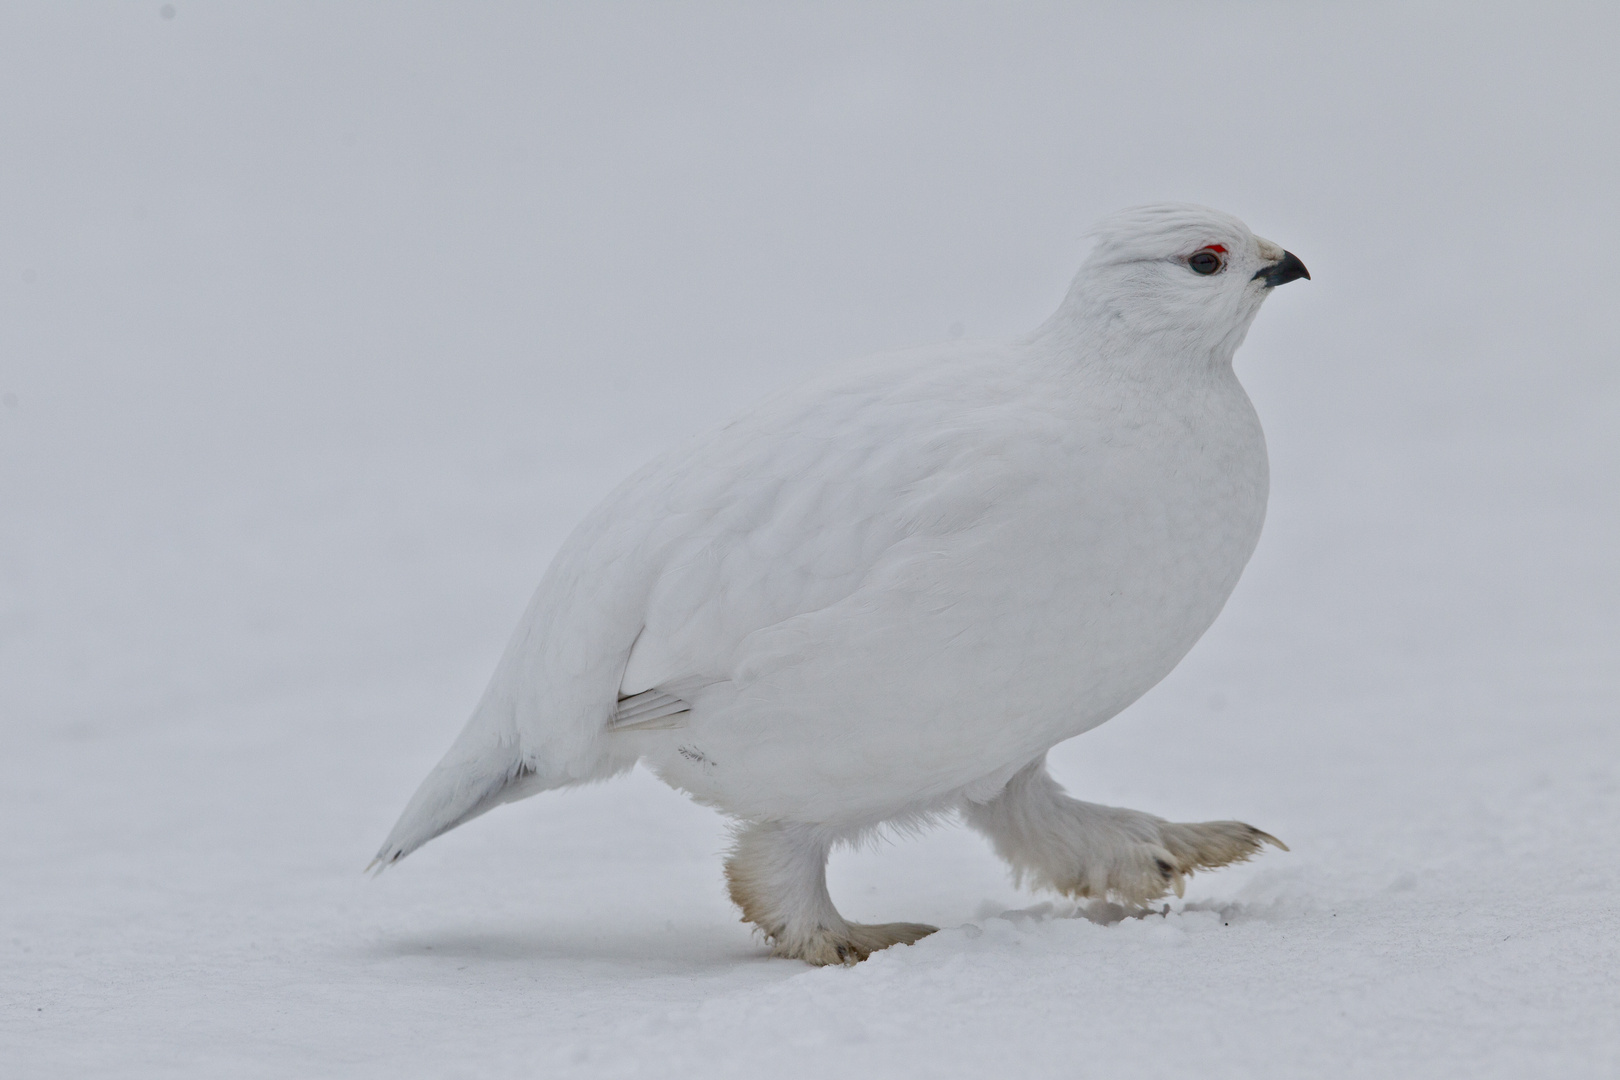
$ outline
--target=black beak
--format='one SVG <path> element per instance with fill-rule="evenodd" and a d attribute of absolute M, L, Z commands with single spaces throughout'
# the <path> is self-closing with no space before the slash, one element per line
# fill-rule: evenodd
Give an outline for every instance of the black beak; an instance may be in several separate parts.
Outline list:
<path fill-rule="evenodd" d="M 1279 262 L 1260 269 L 1254 276 L 1253 280 L 1263 280 L 1267 288 L 1275 287 L 1302 278 L 1309 280 L 1311 275 L 1299 258 L 1290 252 L 1284 251 L 1284 256 Z"/>

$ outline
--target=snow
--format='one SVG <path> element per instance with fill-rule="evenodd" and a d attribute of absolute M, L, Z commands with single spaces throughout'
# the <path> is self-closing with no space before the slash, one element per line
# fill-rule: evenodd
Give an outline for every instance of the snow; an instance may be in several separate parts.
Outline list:
<path fill-rule="evenodd" d="M 1138 5 L 1118 8 L 528 9 L 177 4 L 170 19 L 154 5 L 10 5 L 0 16 L 0 141 L 0 822 L 0 1071 L 9 1076 L 1447 1076 L 1602 1075 L 1619 1070 L 1620 596 L 1615 288 L 1619 283 L 1612 10 Z M 1035 325 L 1061 297 L 1088 223 L 1117 205 L 1185 197 L 1229 209 L 1303 258 L 1315 276 L 1272 297 L 1237 361 L 1269 436 L 1275 480 L 1266 537 L 1225 614 L 1181 668 L 1129 712 L 1054 753 L 1054 772 L 1077 796 L 1191 820 L 1236 816 L 1280 835 L 1294 850 L 1195 880 L 1165 914 L 1130 920 L 1016 889 L 977 837 L 953 827 L 834 856 L 832 894 L 851 918 L 929 920 L 944 931 L 846 970 L 771 960 L 723 897 L 724 822 L 645 776 L 503 807 L 372 881 L 359 870 L 468 711 L 552 549 L 606 488 L 654 452 L 832 359 L 954 334 L 997 338 Z"/>

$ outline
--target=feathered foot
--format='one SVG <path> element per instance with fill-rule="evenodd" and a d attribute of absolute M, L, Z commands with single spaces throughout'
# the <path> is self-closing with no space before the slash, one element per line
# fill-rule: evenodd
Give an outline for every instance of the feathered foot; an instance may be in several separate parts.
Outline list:
<path fill-rule="evenodd" d="M 1235 821 L 1219 821 L 1199 823 L 1175 823 L 1158 820 L 1159 842 L 1170 854 L 1172 867 L 1168 883 L 1179 898 L 1184 892 L 1183 878 L 1198 870 L 1215 868 L 1245 861 L 1260 853 L 1267 843 L 1287 852 L 1288 846 L 1275 837 L 1243 822 Z M 1160 867 L 1161 877 L 1166 872 Z"/>
<path fill-rule="evenodd" d="M 1111 898 L 1127 907 L 1140 907 L 1172 891 L 1182 896 L 1187 875 L 1247 860 L 1269 843 L 1287 851 L 1282 841 L 1243 822 L 1173 823 L 1139 811 L 1089 804 L 1070 798 L 1046 771 L 1043 758 L 1017 774 L 997 797 L 983 804 L 968 804 L 965 819 L 990 839 L 997 853 L 1012 866 L 1019 879 L 1078 898 Z"/>
<path fill-rule="evenodd" d="M 845 922 L 840 930 L 817 928 L 817 932 L 806 938 L 795 939 L 770 936 L 774 956 L 801 960 L 817 966 L 836 964 L 853 965 L 875 953 L 896 944 L 910 944 L 937 931 L 936 927 L 923 924 L 904 923 L 864 924 Z"/>
<path fill-rule="evenodd" d="M 936 931 L 935 927 L 913 923 L 861 924 L 848 922 L 835 910 L 825 885 L 825 863 L 832 842 L 813 826 L 778 823 L 750 823 L 739 829 L 735 848 L 725 866 L 730 897 L 743 911 L 743 920 L 757 925 L 770 943 L 775 956 L 802 960 L 814 965 L 854 964 L 894 944 L 910 944 Z"/>

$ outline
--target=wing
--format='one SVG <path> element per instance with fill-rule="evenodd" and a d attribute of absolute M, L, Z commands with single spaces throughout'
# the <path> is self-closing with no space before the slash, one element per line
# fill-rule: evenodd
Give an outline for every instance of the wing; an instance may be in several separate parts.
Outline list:
<path fill-rule="evenodd" d="M 639 693 L 620 697 L 615 712 L 608 725 L 608 731 L 648 730 L 681 727 L 680 718 L 690 712 L 691 704 L 671 693 L 656 688 Z"/>
<path fill-rule="evenodd" d="M 658 513 L 687 524 L 657 553 L 658 573 L 648 589 L 640 627 L 617 691 L 629 701 L 655 689 L 688 702 L 699 688 L 732 678 L 742 642 L 752 634 L 839 603 L 857 592 L 893 553 L 974 527 L 994 506 L 1040 476 L 1039 449 L 1063 437 L 1057 422 L 1042 426 L 1040 406 L 1031 407 L 1031 380 L 1016 354 L 980 348 L 922 349 L 871 360 L 772 401 L 693 448 L 682 458 L 682 474 L 661 492 Z"/>

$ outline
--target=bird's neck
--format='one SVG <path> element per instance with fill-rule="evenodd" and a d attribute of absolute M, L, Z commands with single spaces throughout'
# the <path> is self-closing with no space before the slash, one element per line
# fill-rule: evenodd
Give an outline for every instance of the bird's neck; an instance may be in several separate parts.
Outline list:
<path fill-rule="evenodd" d="M 1133 382 L 1181 381 L 1231 377 L 1233 356 L 1246 335 L 1253 313 L 1231 325 L 1210 325 L 1194 320 L 1170 317 L 1100 290 L 1090 290 L 1074 288 L 1057 311 L 1028 337 L 1028 343 L 1069 364 Z"/>

